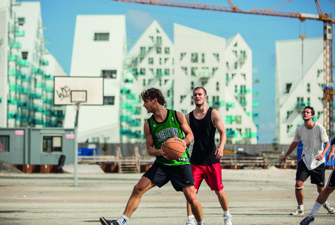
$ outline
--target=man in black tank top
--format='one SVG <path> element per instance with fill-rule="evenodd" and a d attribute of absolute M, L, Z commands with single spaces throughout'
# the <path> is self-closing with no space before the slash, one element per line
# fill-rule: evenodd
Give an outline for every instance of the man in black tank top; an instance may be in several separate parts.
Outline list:
<path fill-rule="evenodd" d="M 192 130 L 194 137 L 193 151 L 191 157 L 192 171 L 194 179 L 195 188 L 197 192 L 203 179 L 204 179 L 208 185 L 216 194 L 220 203 L 220 205 L 223 210 L 224 224 L 227 225 L 232 225 L 232 217 L 229 212 L 227 196 L 223 190 L 221 165 L 220 163 L 220 159 L 223 155 L 223 151 L 226 140 L 226 135 L 224 126 L 220 114 L 217 110 L 206 105 L 207 93 L 205 89 L 201 87 L 196 87 L 193 92 L 193 98 L 196 108 L 188 114 L 186 115 L 186 119 Z M 194 218 L 190 207 L 187 203 L 187 208 L 188 220 L 186 225 L 194 225 Z M 217 129 L 220 135 L 220 143 L 218 149 L 215 144 L 215 133 Z"/>

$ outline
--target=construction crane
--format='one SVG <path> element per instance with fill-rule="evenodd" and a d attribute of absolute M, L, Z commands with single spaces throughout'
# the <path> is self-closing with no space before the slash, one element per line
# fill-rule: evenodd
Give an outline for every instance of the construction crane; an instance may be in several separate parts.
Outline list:
<path fill-rule="evenodd" d="M 333 44 L 332 29 L 334 21 L 331 14 L 323 13 L 318 0 L 314 0 L 318 11 L 318 15 L 314 14 L 300 13 L 295 12 L 273 11 L 272 9 L 293 0 L 289 0 L 271 8 L 263 9 L 253 9 L 249 11 L 245 11 L 235 6 L 231 0 L 227 0 L 230 6 L 215 5 L 199 3 L 162 0 L 108 0 L 111 1 L 142 4 L 161 6 L 175 7 L 184 8 L 215 11 L 234 13 L 238 13 L 254 15 L 275 16 L 279 17 L 296 18 L 303 22 L 307 20 L 314 20 L 323 21 L 323 59 L 324 79 L 323 102 L 324 107 L 323 114 L 324 127 L 326 128 L 328 135 L 331 139 L 334 135 L 334 108 L 333 97 L 334 93 L 333 84 Z"/>

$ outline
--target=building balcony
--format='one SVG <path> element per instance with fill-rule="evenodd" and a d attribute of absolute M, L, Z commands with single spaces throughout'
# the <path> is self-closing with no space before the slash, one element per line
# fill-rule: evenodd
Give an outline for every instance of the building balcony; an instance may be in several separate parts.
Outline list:
<path fill-rule="evenodd" d="M 240 100 L 239 103 L 241 106 L 246 106 L 247 105 L 247 101 L 245 100 Z"/>
<path fill-rule="evenodd" d="M 222 99 L 222 101 L 210 101 L 209 104 L 210 107 L 221 107 L 225 105 L 225 103 Z"/>
<path fill-rule="evenodd" d="M 251 93 L 251 89 L 239 89 L 237 93 L 237 94 L 241 95 L 242 94 L 250 94 Z"/>
<path fill-rule="evenodd" d="M 25 35 L 25 31 L 21 30 L 19 30 L 15 32 L 14 35 L 16 37 L 24 37 Z"/>
<path fill-rule="evenodd" d="M 41 99 L 42 95 L 39 93 L 30 93 L 29 96 L 30 99 Z"/>
<path fill-rule="evenodd" d="M 234 108 L 235 107 L 235 103 L 233 102 L 227 102 L 226 104 L 226 108 Z"/>
<path fill-rule="evenodd" d="M 17 105 L 19 101 L 17 100 L 19 99 L 14 98 L 10 98 L 8 99 L 7 100 L 7 104 L 16 105 Z"/>
<path fill-rule="evenodd" d="M 259 102 L 254 102 L 256 101 L 252 102 L 252 107 L 259 107 Z"/>
<path fill-rule="evenodd" d="M 42 69 L 38 68 L 32 68 L 31 71 L 33 74 L 37 74 L 44 75 L 44 71 Z"/>
<path fill-rule="evenodd" d="M 9 45 L 10 48 L 21 49 L 22 48 L 22 44 L 19 42 L 10 42 Z"/>
<path fill-rule="evenodd" d="M 26 60 L 18 60 L 17 62 L 16 60 L 16 65 L 23 67 L 30 67 L 30 62 Z"/>
<path fill-rule="evenodd" d="M 39 60 L 39 62 L 40 66 L 44 66 L 49 65 L 49 61 L 48 60 L 44 60 L 43 59 Z"/>
<path fill-rule="evenodd" d="M 237 136 L 237 134 L 235 130 L 227 130 L 226 133 L 227 138 L 236 138 Z"/>
<path fill-rule="evenodd" d="M 131 93 L 131 89 L 129 88 L 121 88 L 121 94 L 130 94 Z"/>
<path fill-rule="evenodd" d="M 301 109 L 311 104 L 309 103 L 311 102 L 296 102 L 295 105 L 296 110 L 297 109 Z"/>
<path fill-rule="evenodd" d="M 226 116 L 225 120 L 226 124 L 232 124 L 235 120 L 235 116 Z"/>
<path fill-rule="evenodd" d="M 53 99 L 51 98 L 43 98 L 43 103 L 53 105 Z"/>
<path fill-rule="evenodd" d="M 7 60 L 10 61 L 18 61 L 20 59 L 18 55 L 8 55 Z"/>
<path fill-rule="evenodd" d="M 131 93 L 127 95 L 126 98 L 129 99 L 135 99 L 136 98 L 136 94 L 135 93 Z"/>
<path fill-rule="evenodd" d="M 253 133 L 243 133 L 243 138 L 257 138 L 257 133 L 255 132 Z"/>
<path fill-rule="evenodd" d="M 20 74 L 20 70 L 13 69 L 9 69 L 7 72 L 7 75 L 10 76 L 18 76 Z"/>

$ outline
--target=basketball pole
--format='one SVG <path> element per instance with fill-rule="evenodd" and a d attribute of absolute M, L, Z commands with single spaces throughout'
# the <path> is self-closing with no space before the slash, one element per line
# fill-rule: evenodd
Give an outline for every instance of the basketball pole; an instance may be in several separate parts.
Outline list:
<path fill-rule="evenodd" d="M 77 102 L 76 103 L 76 109 L 75 126 L 75 142 L 74 159 L 74 186 L 77 187 L 78 185 L 78 137 L 77 139 L 78 131 L 78 125 L 79 109 L 80 101 L 79 101 Z"/>

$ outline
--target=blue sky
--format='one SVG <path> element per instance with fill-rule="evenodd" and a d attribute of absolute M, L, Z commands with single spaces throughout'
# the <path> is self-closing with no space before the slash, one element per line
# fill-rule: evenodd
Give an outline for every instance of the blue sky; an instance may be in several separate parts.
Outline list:
<path fill-rule="evenodd" d="M 253 89 L 260 94 L 253 99 L 260 104 L 254 111 L 259 113 L 260 117 L 254 121 L 259 125 L 259 143 L 271 143 L 275 136 L 275 41 L 299 39 L 299 35 L 304 34 L 306 38 L 323 37 L 323 25 L 322 21 L 307 20 L 302 24 L 299 19 L 268 16 L 250 15 L 180 8 L 167 7 L 117 2 L 106 0 L 41 0 L 42 21 L 47 27 L 43 35 L 51 42 L 45 46 L 69 75 L 70 70 L 76 15 L 113 14 L 126 14 L 127 36 L 136 41 L 148 26 L 155 20 L 159 23 L 173 42 L 173 24 L 176 23 L 228 39 L 239 32 L 253 51 L 253 67 L 258 73 L 253 75 L 254 79 L 260 79 L 259 84 L 254 84 Z M 314 0 L 293 0 L 289 2 L 285 0 L 231 0 L 237 7 L 245 11 L 255 9 L 265 9 L 269 8 L 276 11 L 295 12 L 318 14 L 317 8 Z M 319 0 L 323 13 L 331 13 L 335 18 L 335 0 Z M 191 2 L 202 2 L 215 5 L 230 6 L 226 0 L 210 0 L 202 1 L 196 0 Z M 284 1 L 289 3 L 281 5 Z"/>

